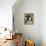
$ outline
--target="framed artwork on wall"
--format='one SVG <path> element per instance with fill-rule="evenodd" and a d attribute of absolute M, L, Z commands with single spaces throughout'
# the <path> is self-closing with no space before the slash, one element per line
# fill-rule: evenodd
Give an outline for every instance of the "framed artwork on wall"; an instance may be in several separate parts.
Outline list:
<path fill-rule="evenodd" d="M 24 13 L 24 24 L 31 25 L 35 24 L 34 23 L 34 14 L 32 13 Z"/>

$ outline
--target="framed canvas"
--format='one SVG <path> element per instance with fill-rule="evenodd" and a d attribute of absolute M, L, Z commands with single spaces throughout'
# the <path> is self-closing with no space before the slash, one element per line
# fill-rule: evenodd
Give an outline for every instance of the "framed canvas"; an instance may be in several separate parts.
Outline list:
<path fill-rule="evenodd" d="M 34 14 L 32 13 L 24 13 L 24 24 L 30 25 L 34 24 Z"/>

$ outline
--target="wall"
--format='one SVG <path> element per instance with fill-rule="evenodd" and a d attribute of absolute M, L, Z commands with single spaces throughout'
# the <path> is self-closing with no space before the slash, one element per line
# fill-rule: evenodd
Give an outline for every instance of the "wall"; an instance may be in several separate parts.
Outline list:
<path fill-rule="evenodd" d="M 46 46 L 46 0 L 42 0 L 41 3 L 41 25 L 42 31 L 41 29 L 41 34 L 42 46 Z"/>
<path fill-rule="evenodd" d="M 15 21 L 15 28 L 19 31 L 17 32 L 22 32 L 23 33 L 23 37 L 26 38 L 34 40 L 36 44 L 36 46 L 41 46 L 41 0 L 23 0 L 23 2 L 19 5 L 18 6 L 16 9 L 14 7 L 14 11 Z M 34 25 L 24 25 L 24 13 L 34 13 Z M 15 6 L 15 5 L 14 4 L 14 6 Z"/>
<path fill-rule="evenodd" d="M 13 4 L 17 1 L 15 0 L 0 0 L 0 27 L 6 27 L 10 29 L 12 28 L 12 8 Z"/>

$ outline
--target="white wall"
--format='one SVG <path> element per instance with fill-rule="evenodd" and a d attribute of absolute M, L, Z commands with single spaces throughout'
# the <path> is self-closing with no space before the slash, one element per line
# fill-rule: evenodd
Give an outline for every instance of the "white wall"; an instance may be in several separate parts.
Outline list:
<path fill-rule="evenodd" d="M 42 46 L 46 46 L 46 0 L 42 0 L 41 3 L 41 27 L 42 29 L 41 34 L 42 42 Z"/>
<path fill-rule="evenodd" d="M 12 7 L 16 1 L 17 0 L 0 0 L 0 27 L 6 27 L 10 29 L 12 28 Z"/>
<path fill-rule="evenodd" d="M 31 39 L 35 41 L 36 45 L 37 46 L 41 46 L 41 0 L 23 0 L 23 2 L 15 9 L 14 7 L 15 11 L 15 14 L 14 12 L 15 18 L 15 27 L 18 31 L 23 33 L 24 34 L 24 38 L 28 37 L 26 38 Z M 24 25 L 24 13 L 34 13 L 34 25 Z"/>

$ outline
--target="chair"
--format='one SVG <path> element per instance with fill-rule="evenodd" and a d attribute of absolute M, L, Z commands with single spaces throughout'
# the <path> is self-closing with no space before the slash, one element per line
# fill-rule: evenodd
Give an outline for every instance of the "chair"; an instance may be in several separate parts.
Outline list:
<path fill-rule="evenodd" d="M 14 39 L 15 39 L 16 46 L 22 46 L 22 33 L 15 33 Z"/>

